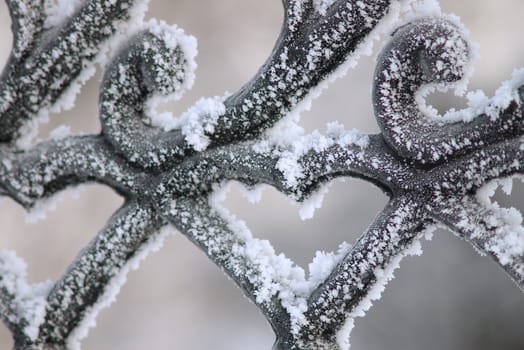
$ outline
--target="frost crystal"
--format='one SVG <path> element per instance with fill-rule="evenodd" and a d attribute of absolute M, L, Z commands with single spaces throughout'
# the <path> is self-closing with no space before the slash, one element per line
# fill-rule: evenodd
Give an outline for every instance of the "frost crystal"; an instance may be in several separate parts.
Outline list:
<path fill-rule="evenodd" d="M 216 97 L 212 98 L 205 98 L 200 100 L 183 115 L 178 125 L 181 127 L 181 130 L 187 141 L 196 151 L 202 151 L 206 149 L 210 142 L 209 136 L 214 133 L 218 118 L 224 114 L 226 110 L 223 97 Z"/>
<path fill-rule="evenodd" d="M 270 56 L 254 77 L 233 94 L 199 100 L 180 117 L 156 110 L 161 102 L 178 99 L 193 85 L 195 74 L 196 40 L 179 28 L 157 20 L 143 21 L 147 0 L 43 1 L 7 1 L 14 29 L 13 51 L 0 79 L 0 192 L 30 210 L 29 218 L 44 218 L 43 210 L 66 189 L 93 181 L 110 187 L 125 199 L 122 205 L 55 283 L 30 285 L 26 280 L 25 263 L 12 252 L 0 252 L 0 316 L 14 334 L 16 347 L 78 349 L 99 311 L 115 298 L 128 273 L 149 252 L 158 248 L 173 226 L 195 244 L 236 283 L 267 318 L 277 334 L 275 349 L 347 349 L 355 318 L 362 317 L 380 295 L 404 256 L 421 254 L 420 238 L 430 238 L 435 226 L 447 228 L 499 264 L 515 283 L 524 290 L 524 231 L 521 214 L 515 208 L 503 208 L 491 199 L 498 187 L 510 194 L 514 180 L 524 173 L 523 111 L 521 98 L 524 81 L 524 70 L 520 69 L 489 98 L 481 91 L 465 91 L 476 51 L 458 17 L 443 15 L 436 0 L 347 0 L 283 0 L 285 23 Z M 219 203 L 232 181 L 239 182 L 252 202 L 259 200 L 262 186 L 271 186 L 302 204 L 299 214 L 303 220 L 312 217 L 333 179 L 348 176 L 368 180 L 388 194 L 391 199 L 353 246 L 343 242 L 336 253 L 317 251 L 307 272 L 272 246 L 270 241 L 254 238 L 247 226 Z M 380 133 L 368 135 L 335 122 L 328 124 L 325 132 L 304 133 L 299 116 L 332 81 L 344 75 L 363 56 L 373 54 L 373 44 L 382 37 L 387 41 L 377 58 L 371 98 Z M 72 107 L 80 87 L 93 74 L 97 62 L 105 66 L 99 97 L 100 133 L 92 135 L 72 134 L 67 126 L 56 128 L 47 140 L 33 142 L 30 129 L 53 113 Z M 449 111 L 442 116 L 425 102 L 429 92 L 451 88 L 468 99 L 468 108 Z"/>

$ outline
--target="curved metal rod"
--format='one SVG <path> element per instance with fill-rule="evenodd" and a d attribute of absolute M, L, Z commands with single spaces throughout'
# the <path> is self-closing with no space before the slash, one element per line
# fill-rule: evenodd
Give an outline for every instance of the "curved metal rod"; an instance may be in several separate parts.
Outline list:
<path fill-rule="evenodd" d="M 147 102 L 153 98 L 175 94 L 180 95 L 188 86 L 193 79 L 194 62 L 191 51 L 195 51 L 193 42 L 187 43 L 192 38 L 187 38 L 181 30 L 165 25 L 152 24 L 150 28 L 135 35 L 113 60 L 106 71 L 100 90 L 100 118 L 104 137 L 122 154 L 130 161 L 143 167 L 157 169 L 164 168 L 175 159 L 180 159 L 185 150 L 178 147 L 177 134 L 166 132 L 145 123 Z"/>
<path fill-rule="evenodd" d="M 469 63 L 469 47 L 461 31 L 455 24 L 440 18 L 432 18 L 415 21 L 398 29 L 389 43 L 383 50 L 378 59 L 373 86 L 373 102 L 376 118 L 385 140 L 400 156 L 426 164 L 438 163 L 456 155 L 503 139 L 508 136 L 524 134 L 523 121 L 524 113 L 519 91 L 517 100 L 513 101 L 496 116 L 481 114 L 468 123 L 462 121 L 451 123 L 436 119 L 424 114 L 416 100 L 417 94 L 422 87 L 427 84 L 444 86 L 462 79 Z"/>

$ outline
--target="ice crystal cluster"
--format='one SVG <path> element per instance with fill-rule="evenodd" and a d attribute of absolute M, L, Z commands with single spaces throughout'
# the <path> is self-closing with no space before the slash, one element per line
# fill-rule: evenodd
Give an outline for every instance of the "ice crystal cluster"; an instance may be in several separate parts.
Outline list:
<path fill-rule="evenodd" d="M 518 210 L 501 208 L 489 198 L 500 184 L 509 192 L 512 179 L 524 175 L 523 72 L 518 70 L 490 99 L 480 92 L 468 92 L 469 108 L 439 116 L 424 100 L 431 90 L 453 87 L 464 94 L 473 51 L 465 30 L 456 17 L 442 15 L 435 0 L 283 0 L 284 26 L 269 58 L 253 78 L 238 91 L 221 97 L 203 98 L 178 119 L 156 112 L 155 106 L 161 99 L 178 98 L 192 85 L 195 73 L 196 40 L 174 25 L 142 19 L 148 4 L 142 0 L 6 0 L 12 20 L 14 42 L 11 55 L 0 77 L 0 192 L 28 209 L 38 208 L 64 188 L 95 181 L 115 189 L 126 201 L 57 281 L 30 286 L 25 279 L 25 263 L 11 251 L 0 252 L 0 316 L 14 336 L 15 349 L 77 349 L 98 311 L 115 297 L 127 271 L 162 240 L 169 228 L 175 228 L 203 250 L 209 258 L 231 277 L 267 318 L 276 334 L 275 350 L 347 349 L 354 318 L 361 316 L 379 296 L 403 256 L 420 253 L 419 239 L 438 226 L 447 228 L 498 263 L 520 288 L 524 289 L 524 231 Z M 270 185 L 294 199 L 306 203 L 301 215 L 311 216 L 328 182 L 339 176 L 352 176 L 371 181 L 389 195 L 391 201 L 353 245 L 343 243 L 337 253 L 318 252 L 307 274 L 282 254 L 277 254 L 269 242 L 253 237 L 244 223 L 220 205 L 220 191 L 233 179 L 251 188 L 261 184 Z M 326 134 L 304 135 L 296 124 L 296 115 L 334 79 L 344 74 L 381 37 L 385 43 L 377 59 L 372 99 L 380 134 L 366 135 L 331 123 Z M 100 86 L 99 117 L 103 129 L 98 135 L 68 135 L 66 128 L 56 131 L 49 140 L 31 143 L 31 127 L 49 112 L 70 107 L 82 84 L 89 78 L 97 61 L 105 65 L 105 74 Z"/>

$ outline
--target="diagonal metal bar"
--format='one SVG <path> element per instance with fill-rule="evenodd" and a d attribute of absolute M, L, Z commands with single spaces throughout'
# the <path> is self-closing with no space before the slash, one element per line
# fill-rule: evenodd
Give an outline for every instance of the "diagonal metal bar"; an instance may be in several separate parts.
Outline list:
<path fill-rule="evenodd" d="M 455 234 L 471 244 L 482 254 L 487 255 L 497 263 L 517 285 L 524 292 L 524 229 L 521 224 L 520 214 L 515 214 L 516 209 L 499 208 L 495 203 L 488 206 L 482 204 L 473 196 L 469 195 L 461 198 L 451 197 L 431 205 L 431 214 L 434 219 L 442 223 Z"/>

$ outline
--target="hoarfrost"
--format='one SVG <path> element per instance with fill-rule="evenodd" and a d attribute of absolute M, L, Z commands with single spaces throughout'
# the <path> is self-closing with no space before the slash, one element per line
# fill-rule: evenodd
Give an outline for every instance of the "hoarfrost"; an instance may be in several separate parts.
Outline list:
<path fill-rule="evenodd" d="M 64 193 L 59 193 L 48 198 L 37 201 L 27 212 L 26 210 L 25 219 L 26 223 L 30 224 L 34 224 L 46 218 L 48 212 L 55 211 L 58 203 L 62 201 L 64 197 Z"/>
<path fill-rule="evenodd" d="M 524 255 L 524 228 L 522 225 L 522 215 L 518 209 L 512 207 L 508 208 L 501 207 L 496 201 L 491 199 L 500 186 L 506 194 L 510 194 L 512 189 L 512 178 L 498 179 L 491 181 L 479 189 L 475 195 L 479 203 L 492 212 L 482 219 L 494 231 L 494 235 L 483 237 L 483 233 L 473 228 L 472 239 L 481 239 L 486 240 L 484 249 L 494 254 L 502 265 L 507 265 L 517 263 L 517 269 L 519 274 L 524 274 L 524 264 L 518 262 L 520 257 Z M 463 225 L 467 224 L 463 221 Z"/>
<path fill-rule="evenodd" d="M 300 163 L 300 158 L 309 151 L 321 152 L 334 145 L 346 146 L 353 145 L 357 146 L 363 149 L 367 147 L 369 143 L 369 136 L 355 129 L 348 131 L 344 129 L 343 125 L 338 122 L 328 123 L 326 135 L 322 134 L 316 130 L 307 135 L 303 135 L 304 130 L 296 124 L 288 124 L 284 127 L 279 128 L 271 137 L 254 145 L 253 148 L 256 152 L 263 153 L 272 153 L 279 158 L 275 167 L 282 172 L 288 186 L 295 187 L 304 176 L 302 165 Z M 308 211 L 311 215 L 311 207 L 304 209 L 304 214 L 308 215 Z M 313 198 L 306 206 L 314 204 Z M 321 197 L 314 197 L 318 200 Z"/>
<path fill-rule="evenodd" d="M 323 186 L 318 190 L 307 198 L 307 199 L 303 201 L 302 205 L 299 211 L 299 215 L 302 221 L 303 220 L 311 219 L 314 215 L 315 210 L 321 208 L 323 200 L 328 191 L 331 183 Z"/>
<path fill-rule="evenodd" d="M 187 142 L 197 151 L 202 151 L 206 149 L 210 142 L 209 135 L 213 134 L 215 130 L 215 126 L 218 122 L 218 118 L 224 114 L 226 110 L 224 103 L 225 97 L 216 97 L 212 98 L 203 98 L 201 99 L 185 113 L 182 116 L 179 124 L 181 128 L 182 133 L 185 137 Z"/>
<path fill-rule="evenodd" d="M 504 110 L 513 102 L 521 103 L 518 91 L 518 88 L 524 84 L 524 68 L 518 68 L 513 71 L 510 79 L 503 82 L 491 98 L 487 97 L 483 91 L 479 90 L 471 91 L 466 94 L 467 102 L 468 107 L 457 111 L 452 109 L 443 115 L 444 120 L 452 122 L 459 121 L 469 122 L 479 115 L 485 114 L 493 120 L 497 119 L 503 110 Z"/>
<path fill-rule="evenodd" d="M 41 107 L 37 115 L 29 120 L 22 126 L 20 134 L 23 135 L 16 140 L 16 146 L 23 150 L 28 149 L 34 145 L 36 135 L 38 134 L 38 128 L 40 124 L 48 122 L 50 114 L 56 114 L 74 107 L 77 95 L 80 93 L 82 87 L 93 77 L 96 72 L 95 63 L 99 63 L 103 65 L 107 64 L 107 57 L 111 56 L 110 52 L 115 50 L 123 41 L 143 26 L 143 19 L 148 6 L 149 0 L 139 0 L 134 3 L 129 11 L 130 17 L 129 21 L 122 21 L 118 24 L 116 34 L 102 43 L 95 58 L 91 61 L 84 60 L 83 64 L 84 66 L 79 75 L 74 78 L 68 85 L 66 89 L 61 93 L 59 98 L 51 104 L 46 101 Z M 65 19 L 69 18 L 76 13 L 85 2 L 80 0 L 51 0 L 44 2 L 44 9 L 46 16 L 44 27 L 51 28 L 60 25 Z M 78 51 L 82 50 L 78 42 L 72 42 Z M 42 72 L 35 74 L 37 76 L 44 73 Z M 58 85 L 63 81 L 57 81 Z M 54 50 L 61 50 L 59 47 Z M 57 54 L 62 54 L 62 52 L 57 52 Z"/>
<path fill-rule="evenodd" d="M 71 127 L 67 125 L 60 125 L 51 131 L 50 135 L 50 139 L 55 140 L 60 140 L 65 138 L 71 134 Z"/>
<path fill-rule="evenodd" d="M 52 284 L 50 281 L 36 284 L 28 284 L 26 280 L 27 274 L 27 266 L 25 262 L 12 251 L 4 250 L 0 250 L 0 290 L 3 290 L 12 296 L 12 304 L 8 306 L 14 313 L 10 315 L 3 315 L 8 317 L 10 322 L 25 324 L 23 331 L 27 337 L 33 340 L 37 339 L 40 325 L 44 320 L 45 316 L 45 309 L 47 304 L 46 297 L 51 288 Z"/>
<path fill-rule="evenodd" d="M 350 333 L 354 326 L 354 319 L 358 317 L 364 317 L 366 313 L 372 306 L 374 301 L 379 300 L 388 282 L 394 278 L 394 272 L 399 266 L 402 259 L 407 256 L 418 256 L 422 254 L 422 249 L 419 238 L 425 236 L 430 236 L 437 227 L 430 226 L 402 253 L 394 257 L 390 263 L 383 269 L 376 269 L 374 272 L 376 279 L 376 281 L 371 288 L 353 310 L 342 326 L 338 331 L 336 335 L 337 343 L 341 350 L 350 350 Z"/>
<path fill-rule="evenodd" d="M 152 125 L 162 128 L 166 131 L 171 130 L 179 126 L 179 123 L 170 112 L 158 112 L 157 107 L 162 103 L 179 100 L 185 92 L 193 86 L 195 79 L 195 72 L 197 68 L 196 57 L 198 52 L 197 47 L 197 40 L 192 36 L 186 34 L 184 30 L 174 25 L 169 25 L 162 21 L 151 19 L 144 25 L 148 30 L 163 40 L 167 47 L 173 49 L 178 46 L 184 54 L 185 64 L 184 70 L 185 74 L 182 83 L 177 87 L 173 93 L 167 94 L 157 94 L 153 96 L 147 101 L 146 108 L 146 115 L 150 117 Z"/>
<path fill-rule="evenodd" d="M 101 47 L 100 51 L 94 61 L 96 63 L 100 64 L 101 67 L 106 67 L 110 62 L 110 60 L 123 44 L 127 41 L 139 31 L 144 29 L 147 22 L 144 22 L 145 15 L 147 11 L 149 2 L 151 0 L 137 0 L 133 2 L 132 8 L 129 11 L 129 20 L 124 22 L 117 29 L 116 34 L 107 40 Z"/>
<path fill-rule="evenodd" d="M 406 21 L 410 22 L 416 20 L 427 17 L 432 17 L 441 16 L 442 14 L 441 8 L 438 0 L 418 0 L 413 2 L 411 6 L 412 7 L 412 11 L 407 12 L 404 17 Z"/>
<path fill-rule="evenodd" d="M 389 11 L 368 35 L 365 41 L 359 43 L 357 47 L 347 59 L 322 81 L 308 91 L 307 95 L 286 114 L 286 116 L 279 120 L 274 127 L 265 132 L 269 139 L 277 138 L 281 135 L 283 130 L 296 128 L 302 112 L 310 110 L 313 100 L 320 96 L 325 89 L 334 81 L 345 76 L 349 70 L 357 66 L 359 59 L 363 56 L 372 56 L 374 44 L 380 40 L 382 36 L 388 35 L 400 25 L 420 12 L 427 11 L 435 2 L 435 0 L 401 0 L 390 5 Z M 293 21 L 290 25 L 291 31 L 300 19 L 302 8 L 301 1 L 296 1 L 294 7 L 287 10 L 293 13 Z M 327 9 L 334 1 L 332 0 L 315 0 L 315 6 L 318 5 L 317 10 Z M 316 61 L 313 57 L 319 55 L 318 50 L 323 50 L 323 48 L 314 46 L 307 59 L 312 62 Z"/>
<path fill-rule="evenodd" d="M 349 350 L 351 345 L 350 342 L 350 335 L 352 330 L 353 330 L 355 323 L 354 318 L 350 317 L 345 320 L 345 321 L 341 328 L 337 331 L 336 336 L 336 341 L 340 349 L 341 350 Z"/>
<path fill-rule="evenodd" d="M 217 189 L 209 199 L 211 205 L 226 221 L 233 234 L 224 230 L 226 237 L 218 237 L 213 227 L 208 230 L 203 224 L 204 218 L 192 217 L 194 225 L 189 229 L 207 240 L 202 244 L 211 256 L 217 252 L 228 266 L 221 265 L 254 285 L 254 298 L 257 304 L 269 304 L 277 298 L 291 316 L 291 331 L 296 336 L 307 322 L 305 314 L 308 308 L 308 299 L 350 251 L 350 244 L 342 243 L 337 253 L 317 252 L 309 267 L 309 275 L 306 279 L 304 270 L 283 254 L 278 254 L 268 241 L 254 238 L 244 223 L 217 203 L 226 193 Z M 255 151 L 279 158 L 276 167 L 284 177 L 285 185 L 295 189 L 304 182 L 305 172 L 300 159 L 309 152 L 323 152 L 334 146 L 354 146 L 363 151 L 369 146 L 370 138 L 356 130 L 348 131 L 339 123 L 328 124 L 326 136 L 315 131 L 307 136 L 298 124 L 300 112 L 309 108 L 313 99 L 332 81 L 344 75 L 347 70 L 355 65 L 360 55 L 371 55 L 373 44 L 380 36 L 391 32 L 399 23 L 430 15 L 441 15 L 437 0 L 406 0 L 392 3 L 389 13 L 343 65 L 309 92 L 307 97 L 296 104 L 299 94 L 286 101 L 295 106 L 283 121 L 266 133 L 267 139 L 254 145 Z M 169 48 L 181 47 L 184 54 L 187 75 L 173 91 L 163 85 L 160 92 L 148 101 L 145 110 L 153 125 L 161 127 L 165 130 L 180 129 L 188 144 L 198 151 L 204 151 L 210 143 L 220 118 L 227 112 L 224 103 L 227 96 L 201 99 L 177 120 L 171 114 L 156 112 L 157 105 L 165 99 L 177 99 L 193 84 L 196 52 L 196 41 L 177 28 L 158 21 L 141 22 L 147 1 L 138 2 L 134 12 L 140 20 L 130 29 L 121 31 L 122 37 L 145 28 L 162 39 Z M 30 287 L 25 281 L 25 265 L 13 253 L 0 253 L 0 288 L 16 296 L 12 307 L 22 312 L 11 317 L 28 319 L 24 332 L 34 339 L 38 336 L 38 326 L 43 320 L 48 286 Z M 498 257 L 502 264 L 511 263 L 514 256 L 524 254 L 524 230 L 521 225 L 523 216 L 514 209 L 502 209 L 490 199 L 498 185 L 507 193 L 511 192 L 512 180 L 499 180 L 485 186 L 477 192 L 478 201 L 496 214 L 483 218 L 503 236 L 490 239 L 488 249 Z M 106 287 L 104 294 L 88 311 L 80 326 L 73 331 L 67 341 L 70 349 L 79 349 L 80 341 L 94 324 L 96 314 L 113 301 L 129 270 L 135 268 L 148 252 L 158 249 L 170 230 L 168 226 L 163 229 L 138 250 Z M 482 91 L 468 92 L 468 109 L 444 115 L 447 121 L 456 118 L 467 120 L 482 112 L 494 118 L 513 101 L 520 102 L 516 89 L 524 82 L 524 69 L 516 72 L 511 80 L 503 84 L 492 99 L 488 99 Z M 349 335 L 354 323 L 354 318 L 363 316 L 375 300 L 379 299 L 386 283 L 390 280 L 402 257 L 422 253 L 418 236 L 410 248 L 395 256 L 387 266 L 373 271 L 377 280 L 349 316 L 335 336 L 340 349 L 349 349 Z M 46 3 L 46 27 L 55 27 L 79 8 L 81 1 L 52 0 Z M 74 98 L 81 85 L 95 70 L 91 67 L 70 86 L 68 91 L 53 106 L 42 108 L 41 116 L 73 105 Z M 310 4 L 300 0 L 288 0 L 287 5 L 288 30 L 294 31 L 303 19 L 304 11 Z M 329 57 L 334 53 L 312 37 L 306 61 L 308 70 L 316 70 L 319 57 Z M 315 209 L 321 206 L 322 199 L 327 190 L 326 185 L 304 202 L 299 214 L 303 220 L 312 217 Z M 443 89 L 445 85 L 429 85 L 417 92 L 416 101 L 427 116 L 436 116 L 436 111 L 425 104 L 425 96 L 434 89 Z M 257 102 L 261 106 L 297 76 L 290 68 L 287 81 L 272 81 L 277 87 Z M 465 59 L 475 54 L 458 52 L 452 57 L 457 65 L 469 75 L 473 68 Z M 374 20 L 366 10 L 376 5 L 358 1 L 356 5 L 365 25 L 371 26 Z M 325 15 L 336 0 L 313 0 L 313 5 L 318 14 Z M 398 238 L 398 226 L 408 215 L 404 211 L 387 228 L 392 237 Z M 66 127 L 51 133 L 51 139 L 58 140 L 70 133 Z M 284 50 L 280 57 L 280 68 L 287 69 L 288 51 Z M 254 202 L 260 199 L 261 187 L 257 187 L 247 198 Z M 457 95 L 466 92 L 465 79 L 455 85 Z M 375 254 L 379 260 L 385 257 L 379 247 L 372 246 L 370 254 Z M 32 217 L 40 218 L 39 211 L 46 202 L 38 202 Z M 169 208 L 171 213 L 177 213 L 177 201 L 173 200 Z M 462 43 L 454 38 L 443 39 L 446 44 Z M 252 101 L 246 99 L 241 107 L 246 112 Z M 369 261 L 364 260 L 355 268 L 364 270 Z M 358 274 L 355 283 L 360 286 L 363 280 Z M 430 238 L 433 227 L 422 234 Z M 43 186 L 39 184 L 30 190 L 42 190 Z M 118 227 L 115 232 L 120 235 L 124 228 Z M 334 319 L 323 315 L 331 323 Z M 125 222 L 132 226 L 138 222 Z M 382 243 L 379 238 L 372 243 Z M 328 293 L 338 294 L 338 289 Z M 341 309 L 333 312 L 349 312 Z"/>
<path fill-rule="evenodd" d="M 449 122 L 459 120 L 466 120 L 472 118 L 474 111 L 478 110 L 478 104 L 484 102 L 479 92 L 468 92 L 467 87 L 474 72 L 474 64 L 479 56 L 479 45 L 471 41 L 469 31 L 457 16 L 448 14 L 446 15 L 440 14 L 439 17 L 446 20 L 454 25 L 458 30 L 453 38 L 447 38 L 446 44 L 449 49 L 453 48 L 453 52 L 445 53 L 453 56 L 454 65 L 460 69 L 462 77 L 458 80 L 451 83 L 447 82 L 435 83 L 427 84 L 419 89 L 414 96 L 419 109 L 425 117 L 440 121 L 444 120 Z M 469 108 L 458 111 L 451 109 L 442 116 L 438 112 L 433 106 L 427 104 L 426 97 L 436 91 L 445 92 L 453 90 L 455 95 L 459 97 L 466 96 Z M 468 42 L 468 50 L 461 46 L 455 47 L 453 43 L 460 43 L 464 41 L 458 40 L 459 36 Z M 435 5 L 430 5 L 427 10 L 436 14 L 440 13 L 440 9 L 436 3 Z M 427 13 L 423 9 L 422 14 Z M 432 4 L 433 0 L 427 1 Z M 418 16 L 413 17 L 415 20 Z"/>
<path fill-rule="evenodd" d="M 45 28 L 52 28 L 59 25 L 65 20 L 69 18 L 79 9 L 80 5 L 85 2 L 81 0 L 47 0 L 49 1 L 44 1 L 44 3 L 46 18 L 44 25 Z"/>
<path fill-rule="evenodd" d="M 313 4 L 315 8 L 316 11 L 320 14 L 324 16 L 327 12 L 327 9 L 336 1 L 334 0 L 313 0 Z"/>
<path fill-rule="evenodd" d="M 269 241 L 254 238 L 244 222 L 226 209 L 221 203 L 225 198 L 230 188 L 230 184 L 226 184 L 215 191 L 209 199 L 210 204 L 227 220 L 230 227 L 238 238 L 240 243 L 235 246 L 232 253 L 244 257 L 252 264 L 256 267 L 256 273 L 248 271 L 243 271 L 243 268 L 239 268 L 239 272 L 247 274 L 253 284 L 257 286 L 256 295 L 256 302 L 262 304 L 270 301 L 273 296 L 277 295 L 288 304 L 295 304 L 293 301 L 295 294 L 289 293 L 289 289 L 294 285 L 299 284 L 303 284 L 305 274 L 303 269 L 295 264 L 283 254 L 277 254 Z M 236 260 L 232 257 L 231 261 Z"/>
<path fill-rule="evenodd" d="M 49 122 L 49 111 L 45 109 L 40 111 L 36 117 L 28 121 L 22 126 L 21 131 L 21 135 L 23 135 L 16 140 L 16 146 L 22 150 L 27 150 L 33 146 L 39 129 L 39 125 Z"/>
<path fill-rule="evenodd" d="M 171 226 L 166 226 L 155 234 L 144 244 L 142 244 L 133 257 L 127 261 L 125 265 L 121 268 L 117 275 L 113 277 L 105 287 L 104 293 L 86 312 L 86 314 L 79 324 L 71 333 L 67 339 L 67 348 L 71 350 L 80 350 L 80 341 L 88 335 L 89 329 L 96 325 L 96 317 L 100 311 L 113 303 L 122 286 L 126 281 L 128 273 L 132 270 L 136 270 L 139 266 L 140 262 L 146 258 L 151 253 L 159 250 L 162 246 L 166 238 L 176 232 Z"/>
<path fill-rule="evenodd" d="M 239 189 L 242 196 L 247 199 L 250 203 L 254 204 L 259 203 L 262 197 L 264 190 L 268 188 L 268 186 L 264 184 L 260 184 L 253 186 L 251 186 L 247 187 L 242 184 L 239 183 Z"/>
<path fill-rule="evenodd" d="M 283 254 L 277 254 L 269 241 L 254 238 L 244 222 L 236 217 L 220 204 L 225 199 L 230 188 L 230 183 L 216 188 L 209 200 L 211 205 L 227 220 L 231 229 L 242 242 L 236 245 L 232 251 L 233 257 L 229 258 L 230 262 L 237 261 L 237 257 L 243 257 L 254 266 L 254 270 L 244 271 L 244 264 L 235 270 L 248 276 L 250 280 L 256 287 L 256 302 L 260 304 L 269 302 L 274 296 L 278 296 L 282 304 L 291 317 L 293 332 L 297 333 L 305 321 L 304 314 L 307 310 L 307 299 L 314 289 L 322 283 L 336 264 L 338 264 L 349 251 L 352 246 L 344 241 L 339 247 L 337 253 L 316 252 L 316 256 L 309 265 L 309 276 L 306 280 L 304 269 L 297 265 Z"/>
<path fill-rule="evenodd" d="M 518 88 L 524 84 L 524 68 L 518 68 L 513 71 L 510 79 L 501 83 L 500 87 L 496 90 L 494 95 L 490 98 L 481 90 L 467 91 L 467 86 L 474 70 L 473 64 L 479 55 L 479 45 L 470 42 L 470 61 L 466 67 L 464 77 L 458 82 L 451 84 L 430 84 L 423 87 L 416 93 L 416 101 L 421 111 L 425 116 L 439 121 L 452 122 L 460 121 L 469 122 L 480 115 L 485 114 L 493 120 L 497 119 L 504 110 L 514 101 L 521 104 Z M 467 107 L 459 110 L 452 108 L 443 115 L 440 115 L 437 110 L 426 102 L 426 97 L 436 91 L 440 91 L 445 92 L 452 88 L 456 96 L 465 96 L 467 101 Z M 456 24 L 461 30 L 465 38 L 469 38 L 469 33 L 455 16 L 448 16 L 446 18 Z"/>
<path fill-rule="evenodd" d="M 25 216 L 25 222 L 28 224 L 34 224 L 46 218 L 47 214 L 56 210 L 59 203 L 63 201 L 66 196 L 68 196 L 73 199 L 78 199 L 81 192 L 90 186 L 89 184 L 83 184 L 72 187 L 68 187 L 67 191 L 63 191 L 55 194 L 47 198 L 36 201 L 32 207 L 26 211 Z"/>
<path fill-rule="evenodd" d="M 180 129 L 186 140 L 195 150 L 202 151 L 206 149 L 210 142 L 209 136 L 214 133 L 219 117 L 225 113 L 226 110 L 224 102 L 228 95 L 218 96 L 210 98 L 201 98 L 179 118 L 174 117 L 170 112 L 156 112 L 156 106 L 161 102 L 166 102 L 166 98 L 157 96 L 151 99 L 149 115 L 154 126 L 160 127 L 166 131 L 176 129 Z M 175 95 L 168 96 L 167 100 L 180 98 L 180 93 Z M 193 83 L 193 78 L 191 78 L 189 86 Z M 194 64 L 195 69 L 197 64 Z"/>
<path fill-rule="evenodd" d="M 350 250 L 352 246 L 348 242 L 344 242 L 340 244 L 336 253 L 330 252 L 317 251 L 313 260 L 308 266 L 309 270 L 309 277 L 307 282 L 308 286 L 309 293 L 311 292 L 323 282 L 327 278 L 334 268 L 343 258 Z"/>

